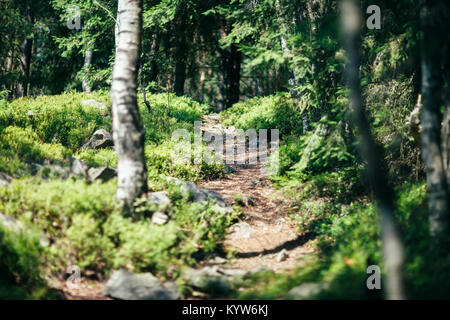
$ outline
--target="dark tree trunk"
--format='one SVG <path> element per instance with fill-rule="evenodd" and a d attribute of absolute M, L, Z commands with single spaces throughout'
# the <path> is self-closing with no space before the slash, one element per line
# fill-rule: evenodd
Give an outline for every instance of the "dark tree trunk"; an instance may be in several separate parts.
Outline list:
<path fill-rule="evenodd" d="M 186 64 L 182 56 L 179 60 L 178 58 L 175 67 L 175 80 L 174 89 L 177 96 L 183 96 L 184 94 L 184 87 L 186 79 Z"/>
<path fill-rule="evenodd" d="M 32 53 L 33 43 L 33 38 L 27 38 L 24 40 L 20 67 L 21 73 L 21 80 L 18 85 L 17 89 L 19 97 L 28 96 L 31 64 Z M 26 22 L 28 27 L 32 27 L 31 26 L 33 22 L 32 10 L 28 1 L 25 5 L 26 15 Z"/>
<path fill-rule="evenodd" d="M 381 232 L 384 260 L 387 271 L 387 295 L 388 299 L 404 299 L 403 271 L 404 249 L 396 225 L 394 215 L 394 198 L 393 191 L 388 184 L 386 175 L 382 169 L 381 160 L 380 149 L 375 143 L 370 131 L 370 126 L 366 115 L 364 103 L 362 98 L 359 74 L 360 64 L 360 30 L 359 32 L 361 18 L 358 6 L 354 0 L 343 0 L 341 9 L 343 29 L 345 38 L 345 45 L 349 61 L 346 70 L 347 81 L 350 91 L 350 95 L 354 121 L 359 134 L 361 155 L 367 162 L 367 175 L 369 179 L 372 191 L 377 202 L 381 220 Z"/>
<path fill-rule="evenodd" d="M 231 45 L 230 50 L 226 51 L 224 60 L 225 78 L 225 87 L 226 95 L 225 108 L 230 108 L 235 103 L 239 102 L 240 96 L 240 84 L 241 68 L 241 64 L 242 54 L 235 45 Z"/>
<path fill-rule="evenodd" d="M 149 83 L 150 82 L 156 82 L 159 74 L 159 68 L 158 64 L 156 60 L 156 57 L 160 49 L 161 38 L 160 34 L 156 35 L 152 46 L 152 54 L 150 58 L 150 66 L 151 66 L 148 78 Z"/>
<path fill-rule="evenodd" d="M 427 178 L 430 231 L 432 235 L 436 236 L 440 234 L 444 234 L 448 231 L 449 201 L 449 196 L 447 188 L 447 179 L 442 155 L 441 134 L 441 123 L 442 119 L 441 108 L 443 104 L 442 95 L 442 89 L 443 83 L 442 79 L 441 62 L 443 43 L 442 39 L 446 39 L 446 32 L 449 32 L 445 28 L 446 23 L 444 14 L 448 5 L 445 0 L 437 1 L 422 0 L 421 5 L 421 26 L 422 30 L 421 34 L 422 46 L 422 94 L 423 108 L 421 116 L 421 121 L 422 131 L 421 135 L 422 149 L 422 156 L 425 166 Z"/>
<path fill-rule="evenodd" d="M 174 91 L 177 96 L 184 96 L 184 88 L 186 79 L 187 59 L 188 47 L 187 42 L 188 44 L 187 38 L 189 30 L 187 30 L 186 16 L 185 13 L 184 2 L 180 6 L 177 19 L 176 20 L 175 32 L 177 39 L 176 43 L 175 56 L 175 76 Z"/>

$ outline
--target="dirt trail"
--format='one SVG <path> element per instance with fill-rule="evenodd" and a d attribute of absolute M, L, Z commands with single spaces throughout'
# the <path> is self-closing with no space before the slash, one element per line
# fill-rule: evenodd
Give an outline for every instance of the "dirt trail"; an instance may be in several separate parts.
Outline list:
<path fill-rule="evenodd" d="M 302 257 L 314 252 L 308 234 L 299 234 L 296 225 L 289 218 L 289 201 L 278 194 L 264 172 L 262 163 L 252 164 L 230 164 L 230 166 L 235 172 L 220 179 L 200 182 L 198 186 L 218 192 L 230 206 L 234 204 L 236 195 L 249 199 L 247 205 L 242 207 L 243 215 L 240 222 L 234 225 L 224 243 L 226 249 L 235 251 L 235 258 L 227 261 L 224 267 L 251 270 L 266 267 L 276 272 L 280 272 L 295 268 Z M 102 290 L 105 284 L 103 281 L 93 281 L 85 282 L 77 289 L 68 288 L 64 280 L 54 279 L 56 283 L 54 287 L 59 290 L 66 300 L 97 300 L 110 299 L 102 294 Z M 236 141 L 225 141 L 225 134 L 233 129 L 223 127 L 219 121 L 218 115 L 208 115 L 203 118 L 202 132 L 206 133 L 223 135 L 225 146 L 236 145 Z M 246 153 L 247 160 L 251 154 Z M 213 150 L 211 145 L 209 150 Z M 221 155 L 225 161 L 225 157 Z"/>
<path fill-rule="evenodd" d="M 289 202 L 278 194 L 273 187 L 262 169 L 263 165 L 259 160 L 257 164 L 245 164 L 230 164 L 230 167 L 236 171 L 219 180 L 203 181 L 199 185 L 204 188 L 216 191 L 226 200 L 229 205 L 233 205 L 235 201 L 235 196 L 243 196 L 250 200 L 247 206 L 243 207 L 244 216 L 241 221 L 232 227 L 232 231 L 225 240 L 225 248 L 236 252 L 236 258 L 227 263 L 228 267 L 250 270 L 262 267 L 266 267 L 278 272 L 295 267 L 299 259 L 313 251 L 313 247 L 308 243 L 309 237 L 305 234 L 299 234 L 296 225 L 289 218 Z M 214 134 L 225 134 L 234 128 L 224 128 L 219 122 L 217 115 L 208 115 L 203 118 L 202 132 Z M 225 146 L 232 144 L 237 145 L 235 140 L 226 141 L 224 135 Z M 247 153 L 247 160 L 251 154 Z M 223 154 L 222 159 L 227 160 Z"/>

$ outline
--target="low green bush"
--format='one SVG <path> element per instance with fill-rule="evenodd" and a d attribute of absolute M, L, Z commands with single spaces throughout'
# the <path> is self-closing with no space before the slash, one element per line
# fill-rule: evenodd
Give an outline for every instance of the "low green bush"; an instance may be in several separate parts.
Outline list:
<path fill-rule="evenodd" d="M 168 276 L 174 269 L 178 272 L 183 265 L 191 265 L 195 262 L 194 257 L 195 252 L 210 253 L 221 249 L 221 242 L 236 215 L 218 212 L 208 203 L 189 203 L 181 194 L 177 186 L 169 187 L 170 197 L 174 200 L 169 212 L 172 217 L 171 221 L 162 227 L 151 223 L 151 212 L 133 219 L 124 217 L 116 208 L 114 200 L 117 182 L 113 180 L 107 183 L 97 182 L 90 184 L 78 180 L 51 180 L 43 183 L 37 178 L 15 179 L 8 188 L 0 188 L 0 212 L 22 219 L 27 223 L 31 223 L 44 232 L 52 244 L 44 249 L 43 262 L 50 272 L 62 273 L 70 264 L 78 265 L 83 271 L 92 270 L 106 275 L 110 270 L 124 267 L 136 271 L 149 271 Z"/>
<path fill-rule="evenodd" d="M 42 274 L 42 262 L 41 255 L 43 251 L 39 243 L 39 237 L 34 231 L 23 232 L 19 230 L 12 230 L 4 228 L 0 221 L 0 300 L 5 299 L 31 299 L 44 298 L 47 293 Z"/>

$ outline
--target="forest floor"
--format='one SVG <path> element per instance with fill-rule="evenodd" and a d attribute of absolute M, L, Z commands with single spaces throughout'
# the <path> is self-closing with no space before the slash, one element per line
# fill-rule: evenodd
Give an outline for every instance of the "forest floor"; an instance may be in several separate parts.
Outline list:
<path fill-rule="evenodd" d="M 245 204 L 242 208 L 243 214 L 241 221 L 233 226 L 224 243 L 226 250 L 235 252 L 234 258 L 227 263 L 226 267 L 250 270 L 264 267 L 279 272 L 294 268 L 302 257 L 313 252 L 314 248 L 310 242 L 311 236 L 307 233 L 299 234 L 297 224 L 289 218 L 290 206 L 290 200 L 284 197 L 274 189 L 271 182 L 267 177 L 263 162 L 258 160 L 256 164 L 249 164 L 249 157 L 257 158 L 250 152 L 246 152 L 245 164 L 229 164 L 234 172 L 220 179 L 200 182 L 200 186 L 218 192 L 229 205 L 233 205 L 238 197 Z M 224 128 L 220 123 L 215 115 L 204 117 L 202 131 L 222 135 L 225 142 L 223 146 L 230 147 L 236 146 L 238 139 L 226 140 L 226 133 L 231 132 L 233 128 Z M 224 163 L 228 163 L 226 155 L 222 155 Z M 259 150 L 257 155 L 259 160 L 260 154 Z"/>
<path fill-rule="evenodd" d="M 234 253 L 233 258 L 227 260 L 223 267 L 250 271 L 265 268 L 269 269 L 277 273 L 286 272 L 295 268 L 303 257 L 314 252 L 312 237 L 310 233 L 299 233 L 297 225 L 289 216 L 291 201 L 276 190 L 268 178 L 262 162 L 258 160 L 256 164 L 249 164 L 248 158 L 253 154 L 246 152 L 245 164 L 227 164 L 232 172 L 219 179 L 202 181 L 198 183 L 200 187 L 218 192 L 230 206 L 240 202 L 242 206 L 242 214 L 239 222 L 233 225 L 224 242 L 225 251 Z M 68 288 L 64 280 L 55 280 L 55 287 L 63 294 L 64 299 L 75 300 L 99 300 L 110 299 L 102 294 L 105 281 L 85 281 L 77 288 Z M 226 128 L 220 123 L 218 114 L 204 116 L 202 128 L 204 134 L 222 135 L 225 147 L 237 144 L 237 139 L 227 140 L 226 134 L 235 128 Z M 208 265 L 209 261 L 201 261 L 198 267 Z M 228 163 L 226 157 L 224 148 L 224 154 L 220 155 L 223 159 L 224 163 Z M 207 146 L 213 151 L 212 143 Z"/>

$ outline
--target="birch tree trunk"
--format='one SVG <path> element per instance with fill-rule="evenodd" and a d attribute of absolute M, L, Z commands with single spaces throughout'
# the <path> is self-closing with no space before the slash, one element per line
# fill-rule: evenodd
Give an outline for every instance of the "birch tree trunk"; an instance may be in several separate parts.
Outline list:
<path fill-rule="evenodd" d="M 381 157 L 379 153 L 370 131 L 370 126 L 366 114 L 361 92 L 360 80 L 359 76 L 360 60 L 359 50 L 360 48 L 360 34 L 359 30 L 361 23 L 361 19 L 359 9 L 354 0 L 343 0 L 342 3 L 341 11 L 346 50 L 349 61 L 346 70 L 347 80 L 350 91 L 354 120 L 357 127 L 360 139 L 360 150 L 363 157 L 367 162 L 367 173 L 374 196 L 377 203 L 380 216 L 383 254 L 387 277 L 387 298 L 397 300 L 405 298 L 402 269 L 403 269 L 404 251 L 402 243 L 395 223 L 393 199 L 393 191 L 388 185 L 386 176 L 381 169 Z"/>
<path fill-rule="evenodd" d="M 442 45 L 442 32 L 448 32 L 448 30 L 444 31 L 445 21 L 443 14 L 447 5 L 444 1 L 436 1 L 422 0 L 420 17 L 422 30 L 421 35 L 422 48 L 421 52 L 422 56 L 422 92 L 423 108 L 421 116 L 421 122 L 422 130 L 421 134 L 422 148 L 422 157 L 425 165 L 427 180 L 430 232 L 433 236 L 437 236 L 448 231 L 449 199 L 444 161 L 442 156 L 441 133 L 441 123 L 442 119 L 441 108 L 443 104 L 442 95 L 442 90 L 443 84 L 441 67 Z"/>
<path fill-rule="evenodd" d="M 91 93 L 91 87 L 88 78 L 89 70 L 92 63 L 93 50 L 91 48 L 87 48 L 85 52 L 85 57 L 83 69 L 82 88 L 84 93 Z"/>
<path fill-rule="evenodd" d="M 113 138 L 118 156 L 118 186 L 116 198 L 123 206 L 125 213 L 132 213 L 134 200 L 147 191 L 147 170 L 145 162 L 144 147 L 145 137 L 137 103 L 137 78 L 140 54 L 142 19 L 142 0 L 118 0 L 118 16 L 120 23 L 118 31 L 117 47 L 113 71 L 111 93 L 113 121 Z"/>

